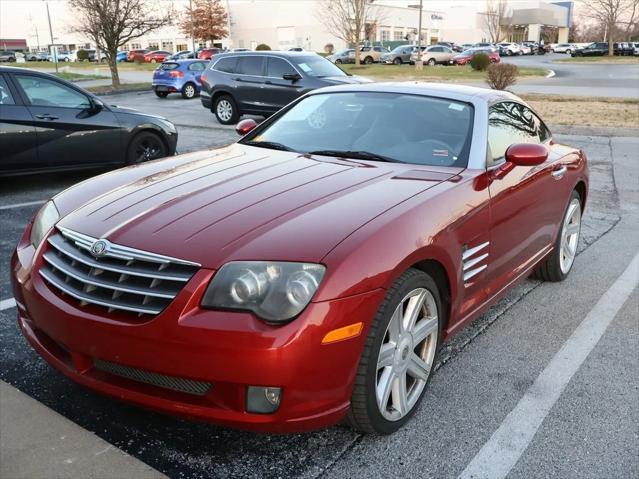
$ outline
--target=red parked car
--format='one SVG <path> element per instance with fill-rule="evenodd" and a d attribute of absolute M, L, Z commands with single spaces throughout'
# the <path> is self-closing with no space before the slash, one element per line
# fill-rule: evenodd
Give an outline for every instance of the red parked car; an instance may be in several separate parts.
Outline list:
<path fill-rule="evenodd" d="M 147 63 L 160 63 L 164 61 L 168 57 L 172 55 L 172 53 L 167 51 L 161 51 L 157 50 L 155 51 L 151 51 L 144 55 L 144 61 Z"/>
<path fill-rule="evenodd" d="M 215 55 L 222 52 L 222 49 L 218 48 L 208 48 L 200 50 L 197 56 L 198 59 L 207 60 L 211 60 L 213 57 Z"/>
<path fill-rule="evenodd" d="M 326 427 L 345 418 L 356 430 L 385 434 L 394 432 L 410 418 L 423 398 L 443 341 L 475 319 L 531 273 L 548 281 L 562 281 L 572 269 L 579 239 L 581 217 L 588 193 L 587 160 L 581 150 L 557 142 L 539 116 L 524 102 L 510 93 L 453 85 L 395 83 L 346 85 L 315 90 L 284 108 L 258 127 L 252 119 L 238 123 L 238 132 L 245 135 L 238 143 L 213 151 L 201 151 L 121 169 L 67 189 L 45 204 L 29 223 L 12 257 L 11 270 L 19 324 L 28 341 L 46 361 L 75 381 L 103 394 L 156 410 L 253 430 L 287 432 Z"/>
<path fill-rule="evenodd" d="M 144 61 L 144 56 L 150 51 L 147 49 L 138 49 L 134 50 L 131 50 L 127 53 L 127 57 L 126 61 L 129 62 L 139 61 L 140 62 Z"/>
<path fill-rule="evenodd" d="M 476 54 L 481 53 L 488 55 L 491 63 L 500 63 L 500 56 L 498 52 L 493 49 L 489 48 L 479 48 L 473 49 L 466 50 L 452 57 L 452 63 L 458 65 L 465 65 L 471 61 L 471 60 Z"/>

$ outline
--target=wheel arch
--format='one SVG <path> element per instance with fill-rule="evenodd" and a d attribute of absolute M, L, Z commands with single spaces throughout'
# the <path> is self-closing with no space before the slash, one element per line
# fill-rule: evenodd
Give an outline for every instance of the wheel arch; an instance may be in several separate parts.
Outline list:
<path fill-rule="evenodd" d="M 211 96 L 211 107 L 213 111 L 213 109 L 215 105 L 215 101 L 221 96 L 226 95 L 230 96 L 236 104 L 237 106 L 237 101 L 234 96 L 232 92 L 228 90 L 216 90 Z"/>
<path fill-rule="evenodd" d="M 424 272 L 433 278 L 438 287 L 445 312 L 445 317 L 442 326 L 443 331 L 447 328 L 451 313 L 450 309 L 452 304 L 451 295 L 451 282 L 446 269 L 443 264 L 436 260 L 432 259 L 426 259 L 412 265 L 411 267 Z"/>
<path fill-rule="evenodd" d="M 576 185 L 575 184 L 574 190 L 579 194 L 580 198 L 582 213 L 585 209 L 587 197 L 587 187 L 585 181 L 581 180 L 579 180 Z"/>

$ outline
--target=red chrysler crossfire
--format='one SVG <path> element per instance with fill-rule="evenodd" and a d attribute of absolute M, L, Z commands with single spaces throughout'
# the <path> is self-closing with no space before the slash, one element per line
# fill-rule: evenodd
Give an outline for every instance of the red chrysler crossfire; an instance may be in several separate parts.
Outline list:
<path fill-rule="evenodd" d="M 563 281 L 574 263 L 588 188 L 587 159 L 581 150 L 558 143 L 542 120 L 524 101 L 509 93 L 454 85 L 394 83 L 338 86 L 312 91 L 258 125 L 250 118 L 237 125 L 244 138 L 229 146 L 145 163 L 111 172 L 71 187 L 46 203 L 27 227 L 12 258 L 12 276 L 19 324 L 28 341 L 44 359 L 71 379 L 101 393 L 145 407 L 238 428 L 272 432 L 291 432 L 322 428 L 344 419 L 358 431 L 383 434 L 393 433 L 414 414 L 427 389 L 442 342 L 478 316 L 531 273 L 547 281 Z"/>

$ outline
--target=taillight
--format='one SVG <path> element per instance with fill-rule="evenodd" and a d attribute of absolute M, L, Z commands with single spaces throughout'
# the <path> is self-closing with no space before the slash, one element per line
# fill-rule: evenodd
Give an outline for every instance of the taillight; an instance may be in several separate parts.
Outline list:
<path fill-rule="evenodd" d="M 200 81 L 202 82 L 207 81 L 207 77 L 205 72 L 203 72 L 200 77 Z"/>
<path fill-rule="evenodd" d="M 169 74 L 170 77 L 176 78 L 180 78 L 184 77 L 184 73 L 180 71 L 170 71 Z"/>

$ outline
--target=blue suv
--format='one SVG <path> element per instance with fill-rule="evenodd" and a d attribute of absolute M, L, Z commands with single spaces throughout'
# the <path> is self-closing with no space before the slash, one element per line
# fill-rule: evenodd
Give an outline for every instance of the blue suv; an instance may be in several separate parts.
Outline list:
<path fill-rule="evenodd" d="M 161 98 L 167 97 L 169 93 L 181 93 L 182 97 L 186 99 L 192 99 L 201 91 L 201 78 L 202 72 L 207 68 L 208 61 L 186 59 L 187 60 L 164 61 L 154 72 L 152 82 L 152 88 L 157 96 Z"/>

